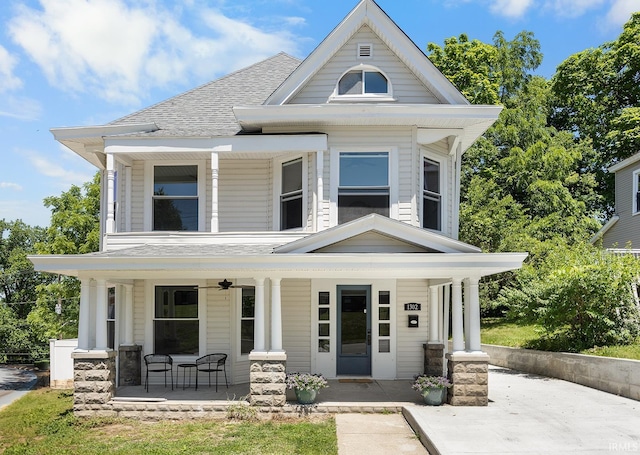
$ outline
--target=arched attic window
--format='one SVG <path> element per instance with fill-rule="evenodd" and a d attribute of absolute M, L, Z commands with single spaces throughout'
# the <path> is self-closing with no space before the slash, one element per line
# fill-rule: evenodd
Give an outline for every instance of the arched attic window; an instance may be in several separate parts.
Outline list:
<path fill-rule="evenodd" d="M 392 95 L 392 86 L 388 77 L 376 67 L 369 65 L 360 65 L 351 68 L 341 75 L 337 83 L 330 101 L 395 101 Z"/>

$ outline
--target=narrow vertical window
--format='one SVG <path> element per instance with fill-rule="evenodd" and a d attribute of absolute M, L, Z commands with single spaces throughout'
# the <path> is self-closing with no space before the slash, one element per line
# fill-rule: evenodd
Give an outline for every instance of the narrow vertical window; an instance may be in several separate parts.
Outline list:
<path fill-rule="evenodd" d="M 107 314 L 107 347 L 111 349 L 115 349 L 115 331 L 116 309 L 116 298 L 115 287 L 108 287 Z"/>
<path fill-rule="evenodd" d="M 639 213 L 640 211 L 640 171 L 636 171 L 634 174 L 634 194 L 635 202 L 634 206 L 635 208 L 634 213 Z"/>
<path fill-rule="evenodd" d="M 303 209 L 303 197 L 302 158 L 282 163 L 282 177 L 280 203 L 280 229 L 284 230 L 302 227 Z"/>
<path fill-rule="evenodd" d="M 390 307 L 390 291 L 379 291 L 378 300 L 379 307 L 378 308 L 378 316 L 379 324 L 378 330 L 379 344 L 379 348 L 378 352 L 382 353 L 386 353 L 390 352 L 390 346 L 391 326 L 390 322 L 391 318 Z"/>
<path fill-rule="evenodd" d="M 153 229 L 159 231 L 198 231 L 198 166 L 194 165 L 184 166 L 154 166 L 153 203 Z"/>
<path fill-rule="evenodd" d="M 255 288 L 251 287 L 242 287 L 241 307 L 240 336 L 241 354 L 248 354 L 253 350 L 254 346 L 255 313 Z"/>
<path fill-rule="evenodd" d="M 323 292 L 319 292 L 318 309 L 318 352 L 330 352 L 330 296 L 329 292 Z"/>
<path fill-rule="evenodd" d="M 389 216 L 390 195 L 389 176 L 389 152 L 341 152 L 339 159 L 338 217 L 339 224 L 353 220 L 372 213 Z"/>
<path fill-rule="evenodd" d="M 423 185 L 422 227 L 430 229 L 441 230 L 441 212 L 442 208 L 441 199 L 440 164 L 427 158 L 423 158 Z"/>

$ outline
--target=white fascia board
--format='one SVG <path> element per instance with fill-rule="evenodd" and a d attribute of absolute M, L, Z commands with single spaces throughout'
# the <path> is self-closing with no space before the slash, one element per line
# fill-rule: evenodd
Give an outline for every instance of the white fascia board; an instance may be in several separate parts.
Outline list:
<path fill-rule="evenodd" d="M 68 127 L 54 128 L 50 129 L 56 140 L 60 141 L 78 139 L 95 139 L 102 138 L 106 136 L 137 133 L 151 132 L 159 129 L 155 123 L 144 123 L 142 124 L 120 125 L 108 125 L 77 127 Z"/>
<path fill-rule="evenodd" d="M 131 153 L 134 148 L 136 153 L 177 152 L 286 152 L 316 151 L 327 149 L 327 135 L 322 133 L 317 134 L 283 135 L 243 135 L 227 137 L 202 138 L 105 138 L 105 153 L 122 154 Z"/>
<path fill-rule="evenodd" d="M 617 172 L 617 171 L 637 162 L 640 161 L 640 153 L 636 153 L 636 154 L 616 164 L 609 167 L 608 170 L 610 172 Z"/>
<path fill-rule="evenodd" d="M 595 244 L 598 240 L 602 238 L 605 233 L 612 227 L 614 226 L 619 219 L 619 215 L 614 215 L 608 222 L 603 225 L 601 229 L 590 239 L 590 243 Z"/>
<path fill-rule="evenodd" d="M 277 276 L 283 278 L 365 278 L 374 279 L 405 278 L 421 278 L 444 279 L 455 277 L 481 277 L 517 269 L 521 267 L 528 253 L 463 253 L 335 254 L 310 254 L 277 255 L 196 257 L 115 257 L 71 255 L 28 256 L 36 271 L 56 273 L 72 276 L 98 276 L 122 279 L 161 277 L 181 278 L 181 274 L 190 279 L 205 279 L 230 274 L 237 278 L 244 278 Z"/>

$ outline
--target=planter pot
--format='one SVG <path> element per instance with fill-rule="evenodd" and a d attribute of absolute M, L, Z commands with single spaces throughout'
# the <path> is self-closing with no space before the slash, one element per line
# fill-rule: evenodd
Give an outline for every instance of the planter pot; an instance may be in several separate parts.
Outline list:
<path fill-rule="evenodd" d="M 447 392 L 447 388 L 432 388 L 426 390 L 422 392 L 423 400 L 426 405 L 435 406 L 439 406 L 443 404 L 446 398 Z"/>
<path fill-rule="evenodd" d="M 317 390 L 301 390 L 297 389 L 294 389 L 298 404 L 310 404 L 314 403 L 317 395 Z"/>

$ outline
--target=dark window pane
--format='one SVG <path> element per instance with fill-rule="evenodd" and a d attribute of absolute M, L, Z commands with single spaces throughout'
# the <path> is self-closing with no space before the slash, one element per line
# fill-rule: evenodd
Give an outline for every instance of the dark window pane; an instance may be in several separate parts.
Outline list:
<path fill-rule="evenodd" d="M 156 320 L 154 323 L 154 353 L 161 354 L 180 355 L 199 355 L 199 322 L 196 320 Z"/>
<path fill-rule="evenodd" d="M 329 296 L 330 296 L 329 292 L 319 292 L 319 305 L 329 305 Z"/>
<path fill-rule="evenodd" d="M 440 209 L 440 200 L 426 197 L 423 200 L 423 227 L 436 230 L 441 230 Z"/>
<path fill-rule="evenodd" d="M 281 230 L 297 228 L 302 227 L 302 218 L 303 212 L 302 195 L 300 194 L 294 197 L 281 200 Z"/>
<path fill-rule="evenodd" d="M 318 340 L 318 352 L 330 352 L 330 340 L 326 339 L 322 339 Z"/>
<path fill-rule="evenodd" d="M 242 288 L 242 318 L 253 318 L 255 313 L 255 288 Z"/>
<path fill-rule="evenodd" d="M 327 321 L 330 320 L 330 315 L 329 308 L 319 308 L 319 320 L 323 321 Z"/>
<path fill-rule="evenodd" d="M 198 318 L 198 292 L 191 286 L 156 286 L 155 307 L 155 318 L 174 318 L 179 319 Z"/>
<path fill-rule="evenodd" d="M 330 334 L 330 325 L 326 323 L 323 323 L 319 324 L 319 336 L 324 336 L 328 337 Z"/>
<path fill-rule="evenodd" d="M 386 339 L 382 340 L 379 340 L 379 352 L 382 353 L 386 353 L 390 352 L 390 340 Z"/>
<path fill-rule="evenodd" d="M 162 198 L 160 199 L 154 199 L 154 207 L 153 220 L 154 230 L 159 231 L 198 231 L 198 199 L 168 199 Z"/>
<path fill-rule="evenodd" d="M 354 291 L 344 290 L 342 292 L 341 313 L 340 317 L 341 325 L 340 329 L 341 331 L 340 337 L 342 343 L 339 349 L 342 355 L 353 355 L 366 354 L 367 346 L 366 342 L 367 338 L 367 317 L 366 313 L 367 303 L 367 298 L 366 294 L 359 290 Z"/>
<path fill-rule="evenodd" d="M 423 171 L 424 189 L 433 193 L 440 194 L 439 169 L 439 164 L 429 160 L 424 159 L 423 167 Z"/>
<path fill-rule="evenodd" d="M 241 320 L 241 353 L 246 354 L 252 351 L 254 346 L 254 320 Z"/>
<path fill-rule="evenodd" d="M 362 94 L 362 71 L 350 71 L 342 77 L 338 85 L 338 95 L 358 95 Z"/>
<path fill-rule="evenodd" d="M 389 305 L 390 303 L 390 292 L 388 291 L 379 291 L 379 304 L 382 305 Z"/>
<path fill-rule="evenodd" d="M 108 312 L 107 319 L 111 319 L 111 320 L 115 319 L 115 311 L 116 307 L 115 294 L 115 288 L 113 287 L 109 287 L 108 290 Z"/>
<path fill-rule="evenodd" d="M 111 349 L 115 349 L 115 322 L 111 320 L 107 322 L 107 347 Z"/>
<path fill-rule="evenodd" d="M 154 166 L 154 195 L 175 196 L 197 196 L 197 166 L 192 165 L 188 166 Z"/>
<path fill-rule="evenodd" d="M 388 323 L 380 323 L 379 326 L 379 336 L 390 336 L 390 324 Z"/>
<path fill-rule="evenodd" d="M 389 198 L 388 194 L 383 194 L 379 195 L 339 195 L 338 200 L 338 222 L 341 224 L 361 217 L 373 213 L 377 213 L 384 216 L 389 216 Z"/>
<path fill-rule="evenodd" d="M 346 152 L 340 154 L 339 167 L 340 165 L 339 184 L 340 187 L 384 187 L 388 186 L 389 178 L 389 161 L 387 152 L 355 153 L 357 152 Z"/>
<path fill-rule="evenodd" d="M 379 307 L 379 320 L 390 320 L 390 307 Z"/>
<path fill-rule="evenodd" d="M 381 73 L 377 72 L 365 72 L 365 93 L 384 94 L 388 93 L 388 87 L 387 80 Z"/>
<path fill-rule="evenodd" d="M 297 160 L 285 163 L 282 166 L 282 194 L 286 194 L 292 192 L 302 190 L 302 159 L 297 159 Z"/>

